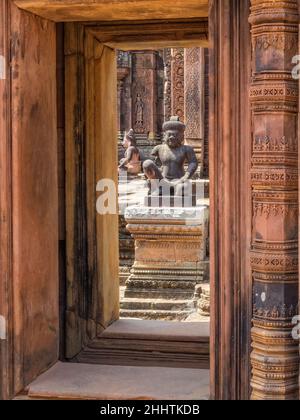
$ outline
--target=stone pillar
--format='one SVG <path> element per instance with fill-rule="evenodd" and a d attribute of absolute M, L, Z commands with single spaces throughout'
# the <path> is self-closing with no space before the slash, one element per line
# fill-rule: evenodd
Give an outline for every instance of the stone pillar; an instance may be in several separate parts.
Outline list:
<path fill-rule="evenodd" d="M 204 75 L 205 69 L 204 52 L 204 48 L 190 48 L 184 50 L 184 111 L 186 127 L 185 138 L 186 143 L 194 148 L 196 154 L 200 165 L 200 171 L 203 175 L 204 163 L 204 98 Z"/>
<path fill-rule="evenodd" d="M 123 132 L 128 129 L 124 127 L 123 120 L 123 116 L 124 102 L 123 98 L 124 94 L 124 80 L 129 74 L 129 68 L 118 68 L 117 75 L 117 99 L 118 113 L 117 111 L 118 119 L 118 129 L 119 135 L 123 134 Z"/>
<path fill-rule="evenodd" d="M 253 66 L 250 94 L 252 106 L 252 168 L 251 173 L 253 212 L 252 237 L 252 256 L 251 261 L 253 284 L 252 372 L 252 399 L 270 400 L 287 399 L 298 399 L 298 381 L 299 365 L 298 342 L 292 339 L 292 319 L 298 312 L 298 126 L 298 84 L 292 77 L 292 59 L 298 52 L 298 24 L 299 20 L 297 0 L 252 0 L 250 23 L 252 24 Z"/>
<path fill-rule="evenodd" d="M 164 92 L 164 121 L 169 121 L 172 115 L 172 103 L 171 99 L 172 91 L 171 70 L 172 54 L 171 55 L 172 50 L 170 49 L 164 49 L 164 59 L 165 73 L 164 77 L 165 81 Z"/>
<path fill-rule="evenodd" d="M 203 148 L 204 146 L 203 155 L 203 170 L 202 174 L 203 178 L 208 179 L 209 177 L 209 100 L 210 96 L 209 79 L 209 50 L 205 48 L 204 53 L 204 92 L 204 131 Z"/>
<path fill-rule="evenodd" d="M 131 77 L 130 79 L 131 71 L 131 54 L 128 52 L 118 51 L 117 58 L 117 105 L 118 109 L 117 114 L 118 122 L 118 160 L 124 157 L 124 150 L 122 146 L 123 139 L 125 131 L 129 131 L 132 127 L 131 122 Z"/>
<path fill-rule="evenodd" d="M 298 102 L 298 171 L 300 168 L 300 146 L 299 148 L 300 142 L 300 95 L 299 93 Z M 300 58 L 300 20 L 299 18 L 298 33 L 298 54 Z M 299 279 L 299 284 L 298 282 L 299 290 L 298 311 L 300 314 L 300 276 Z M 298 72 L 299 76 L 298 83 L 298 87 L 300 93 L 300 72 Z M 300 17 L 300 0 L 298 0 L 298 11 Z M 300 184 L 299 175 L 300 171 L 299 170 L 298 177 L 298 187 Z M 300 354 L 300 339 L 299 341 L 299 356 Z M 299 400 L 300 398 L 300 386 L 299 387 Z M 298 333 L 300 331 L 299 327 L 298 329 Z M 298 321 L 298 326 L 299 324 L 299 319 Z M 299 201 L 299 205 L 300 207 L 300 203 Z M 300 230 L 298 233 L 300 234 Z M 300 381 L 299 384 L 300 385 Z"/>
<path fill-rule="evenodd" d="M 11 101 L 10 54 L 10 2 L 7 0 L 2 0 L 0 7 L 0 107 L 0 181 L 1 186 L 0 191 L 0 208 L 1 218 L 0 241 L 1 245 L 0 250 L 0 264 L 1 268 L 0 289 L 0 396 L 0 400 L 6 400 L 13 396 L 12 344 L 13 340 L 12 317 L 12 251 L 12 207 L 11 164 L 12 160 L 11 145 Z"/>
<path fill-rule="evenodd" d="M 138 51 L 133 53 L 133 73 L 132 96 L 132 126 L 138 138 L 145 142 L 150 141 L 150 144 L 156 140 L 158 130 L 157 125 L 157 83 L 156 79 L 157 61 L 157 51 Z"/>
<path fill-rule="evenodd" d="M 171 54 L 172 58 L 171 63 L 171 112 L 173 116 L 177 115 L 183 123 L 185 118 L 184 111 L 184 48 L 177 48 L 171 50 Z"/>

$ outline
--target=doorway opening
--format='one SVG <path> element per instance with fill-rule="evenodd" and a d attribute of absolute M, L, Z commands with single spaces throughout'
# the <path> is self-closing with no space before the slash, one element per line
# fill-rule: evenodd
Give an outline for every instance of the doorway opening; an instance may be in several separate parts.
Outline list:
<path fill-rule="evenodd" d="M 209 92 L 208 73 L 208 49 L 197 47 L 191 48 L 167 48 L 155 50 L 133 51 L 117 51 L 118 149 L 119 171 L 119 266 L 120 288 L 120 317 L 153 320 L 193 322 L 209 322 L 210 302 L 209 271 L 209 216 L 208 105 Z M 149 192 L 147 178 L 143 169 L 143 163 L 151 159 L 155 161 L 154 150 L 162 149 L 165 139 L 164 126 L 174 115 L 184 124 L 184 146 L 191 147 L 196 156 L 198 166 L 191 179 L 192 187 L 197 189 L 197 201 L 191 205 L 203 209 L 202 225 L 198 232 L 199 247 L 192 239 L 187 229 L 170 234 L 174 224 L 172 220 L 165 220 L 164 228 L 160 229 L 151 218 L 132 224 L 126 218 L 126 209 L 134 206 L 141 209 L 149 206 L 147 199 Z M 145 223 L 157 231 L 149 238 L 141 226 Z M 168 214 L 175 205 L 171 201 L 164 206 L 164 212 Z M 154 203 L 153 208 L 158 206 L 163 207 L 161 203 Z M 186 160 L 184 170 L 188 171 L 188 164 Z M 168 234 L 162 239 L 163 232 Z M 195 248 L 198 255 L 195 259 Z M 185 206 L 178 203 L 179 208 Z"/>
<path fill-rule="evenodd" d="M 118 159 L 111 151 L 117 150 L 117 145 L 110 147 L 118 136 L 111 136 L 111 129 L 116 131 L 115 120 L 108 111 L 114 99 L 111 86 L 117 85 L 117 77 L 111 64 L 116 50 L 129 50 L 151 48 L 208 46 L 207 22 L 159 21 L 143 21 L 139 19 L 188 18 L 208 15 L 207 4 L 204 14 L 185 15 L 193 10 L 180 1 L 180 7 L 170 7 L 170 15 L 161 14 L 154 2 L 147 2 L 152 5 L 142 16 L 139 9 L 130 22 L 115 24 L 115 32 L 108 28 L 111 24 L 71 23 L 66 25 L 65 61 L 66 75 L 66 212 L 67 218 L 66 237 L 66 328 L 61 340 L 66 342 L 66 349 L 62 354 L 72 361 L 84 349 L 98 346 L 98 339 L 119 320 L 119 291 L 114 287 L 119 285 L 119 268 L 115 258 L 118 248 L 114 238 L 118 238 L 118 222 L 112 217 L 107 224 L 95 216 L 95 181 L 104 175 L 110 176 L 110 169 L 118 167 Z M 210 62 L 211 80 L 210 134 L 211 196 L 211 260 L 212 300 L 211 391 L 213 396 L 227 398 L 249 394 L 250 322 L 252 313 L 250 255 L 244 244 L 250 244 L 251 208 L 249 181 L 251 130 L 248 94 L 249 90 L 250 60 L 249 2 L 238 3 L 213 2 L 210 11 L 210 37 L 213 45 Z M 41 259 L 47 272 L 44 293 L 34 300 L 34 312 L 26 313 L 23 308 L 39 280 L 39 273 L 36 269 L 37 258 L 30 255 L 30 262 L 34 270 L 27 275 L 27 267 L 21 271 L 18 294 L 14 297 L 16 312 L 20 314 L 17 325 L 22 327 L 23 335 L 18 335 L 16 327 L 11 334 L 14 341 L 16 390 L 26 385 L 39 373 L 57 360 L 58 316 L 56 276 L 51 278 L 52 259 L 47 258 L 47 250 L 41 247 Z M 55 36 L 55 25 L 30 15 L 22 16 L 16 8 L 16 22 L 30 22 L 33 30 L 28 32 L 26 56 L 14 56 L 14 61 L 22 70 L 12 85 L 20 87 L 16 92 L 26 98 L 28 107 L 39 103 L 42 110 L 49 108 L 55 116 L 55 42 L 49 43 L 49 36 Z M 108 18 L 100 12 L 97 5 L 80 5 L 80 11 L 75 11 L 72 3 L 66 1 L 53 9 L 52 2 L 41 2 L 35 13 L 59 21 L 67 21 L 91 19 L 91 9 L 93 20 Z M 23 134 L 30 150 L 34 145 L 30 131 L 23 133 L 23 127 L 36 127 L 45 131 L 43 146 L 55 146 L 55 135 L 50 137 L 48 128 L 49 113 L 43 112 L 37 120 L 34 113 L 24 126 L 23 119 L 17 122 L 16 147 L 24 144 L 19 140 Z M 49 348 L 47 338 L 49 333 L 32 343 L 27 332 L 34 329 L 37 312 L 44 325 L 48 324 L 43 308 L 46 303 L 50 303 L 56 328 L 51 329 L 51 341 L 55 351 L 41 354 L 40 347 Z M 36 179 L 39 167 L 36 163 L 40 156 L 32 152 L 29 166 L 31 179 Z M 50 208 L 53 215 L 51 224 L 55 229 L 56 194 L 51 191 Z M 38 88 L 28 95 L 28 79 L 26 70 L 29 66 L 32 70 L 30 76 Z M 18 222 L 17 227 L 26 240 L 28 225 Z M 56 165 L 47 165 L 47 174 L 50 178 L 56 170 Z M 57 255 L 57 241 L 49 241 L 53 255 Z M 48 239 L 40 227 L 38 231 L 41 243 Z M 31 11 L 33 6 L 21 0 L 17 2 Z M 21 168 L 24 160 L 20 152 L 16 166 Z M 23 360 L 36 361 L 40 363 L 27 363 L 28 369 L 24 367 Z M 56 130 L 54 118 L 49 123 L 51 130 Z M 35 201 L 33 211 L 37 213 L 40 208 Z M 41 71 L 41 77 L 36 78 L 36 70 Z M 49 83 L 45 83 L 45 74 L 49 75 Z M 47 148 L 47 158 L 51 157 L 51 150 Z M 110 238 L 110 249 L 104 248 Z M 110 19 L 121 16 L 115 13 Z M 18 248 L 25 248 L 22 241 Z M 136 8 L 140 2 L 132 2 Z M 25 34 L 19 33 L 20 41 Z M 21 198 L 21 189 L 16 192 Z M 34 54 L 40 49 L 41 54 Z"/>
<path fill-rule="evenodd" d="M 100 24 L 95 26 L 72 24 L 65 25 L 66 123 L 66 186 L 67 262 L 66 359 L 84 363 L 182 367 L 209 369 L 209 324 L 207 315 L 201 319 L 200 310 L 207 306 L 204 284 L 208 277 L 208 182 L 203 173 L 209 169 L 204 165 L 205 112 L 209 112 L 205 105 L 205 50 L 208 46 L 208 30 L 207 19 L 185 21 L 137 23 L 133 26 L 123 22 L 117 25 Z M 163 124 L 175 116 L 183 127 L 184 112 L 190 116 L 189 106 L 194 116 L 187 125 L 188 130 L 196 133 L 182 138 L 181 148 L 194 156 L 197 162 L 191 182 L 194 203 L 190 205 L 192 214 L 186 218 L 185 209 L 173 203 L 167 208 L 168 218 L 162 206 L 144 205 L 147 198 L 146 179 L 142 169 L 143 163 L 151 158 L 152 148 L 163 144 Z M 126 183 L 127 193 L 122 197 L 123 179 L 117 169 L 122 159 L 121 142 L 131 128 L 142 157 L 140 171 Z M 120 205 L 125 196 L 125 211 L 123 216 L 116 211 L 101 212 L 98 202 L 107 203 L 103 199 L 110 184 L 115 186 L 115 194 L 120 185 Z M 127 272 L 128 276 L 122 284 L 124 295 L 120 303 L 120 276 L 122 281 L 124 253 L 122 249 L 124 242 L 134 248 L 133 263 Z M 128 214 L 132 208 L 130 189 L 142 199 L 138 211 L 142 208 L 151 215 L 155 206 L 157 214 L 145 221 L 145 214 L 141 218 Z M 171 83 L 176 91 L 169 110 L 165 93 L 169 89 L 167 75 L 169 65 L 174 73 Z M 189 79 L 182 74 L 185 55 L 196 75 L 202 65 L 200 76 Z M 184 100 L 181 91 L 188 83 L 195 84 L 186 88 L 194 92 L 194 85 L 198 86 L 198 95 L 193 99 L 190 92 Z M 181 163 L 184 175 L 188 170 L 190 162 L 185 158 Z M 124 229 L 127 225 L 126 237 L 122 243 Z M 131 86 L 124 86 L 131 78 Z M 178 64 L 183 56 L 183 67 Z M 167 56 L 171 57 L 171 63 L 167 63 Z M 119 244 L 121 249 L 119 261 Z"/>

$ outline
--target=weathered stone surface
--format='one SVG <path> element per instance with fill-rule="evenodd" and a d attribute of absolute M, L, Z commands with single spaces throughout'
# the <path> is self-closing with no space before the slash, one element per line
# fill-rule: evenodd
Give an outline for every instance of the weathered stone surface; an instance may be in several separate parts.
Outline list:
<path fill-rule="evenodd" d="M 298 296 L 299 286 L 298 255 L 299 192 L 298 177 L 298 130 L 299 102 L 298 82 L 292 78 L 292 58 L 298 53 L 299 41 L 299 17 L 297 0 L 269 1 L 251 0 L 252 43 L 253 49 L 252 81 L 250 96 L 252 107 L 252 165 L 251 174 L 253 215 L 251 264 L 253 284 L 252 374 L 252 400 L 299 400 L 299 343 L 292 338 L 293 319 L 299 312 Z"/>
<path fill-rule="evenodd" d="M 206 240 L 208 229 L 208 211 L 206 207 L 196 208 L 164 208 L 132 207 L 127 209 L 125 217 L 128 224 L 127 228 L 135 239 L 135 261 L 129 278 L 126 283 L 125 298 L 121 304 L 121 316 L 149 319 L 167 319 L 171 320 L 187 318 L 190 314 L 196 311 L 195 287 L 204 281 L 206 267 Z"/>
<path fill-rule="evenodd" d="M 62 363 L 58 363 L 29 386 L 29 398 L 45 398 L 100 400 L 194 400 L 208 399 L 209 391 L 209 370 L 180 369 L 156 367 L 137 367 L 94 365 Z"/>
<path fill-rule="evenodd" d="M 89 343 L 76 358 L 76 362 L 84 363 L 125 366 L 142 366 L 187 368 L 200 369 L 209 369 L 210 364 L 209 359 L 209 347 L 210 325 L 206 317 L 200 323 L 193 317 L 192 322 L 175 322 L 151 320 L 121 319 L 117 321 L 106 329 L 95 341 Z"/>
<path fill-rule="evenodd" d="M 171 107 L 172 115 L 177 115 L 180 119 L 181 122 L 184 122 L 185 117 L 184 112 L 184 48 L 175 48 L 171 50 L 172 59 L 171 64 L 171 82 L 172 86 L 171 91 Z"/>
<path fill-rule="evenodd" d="M 205 65 L 205 50 L 201 48 L 184 49 L 184 105 L 185 109 L 184 111 L 186 128 L 185 137 L 185 142 L 194 148 L 199 163 L 200 170 L 199 172 L 203 173 L 204 159 L 204 135 L 205 123 L 204 119 L 205 115 L 205 93 L 204 89 Z"/>
<path fill-rule="evenodd" d="M 151 150 L 155 144 L 160 141 L 161 134 L 160 132 L 164 117 L 164 93 L 163 76 L 164 74 L 163 51 L 158 50 L 154 51 L 138 51 L 130 52 L 118 51 L 118 92 L 119 156 L 122 154 L 121 142 L 124 132 L 133 128 L 135 132 L 137 145 L 145 156 L 149 156 Z"/>
<path fill-rule="evenodd" d="M 202 316 L 209 317 L 210 315 L 210 285 L 208 284 L 204 285 L 201 285 L 199 292 L 200 292 L 200 295 L 197 306 L 199 314 Z"/>

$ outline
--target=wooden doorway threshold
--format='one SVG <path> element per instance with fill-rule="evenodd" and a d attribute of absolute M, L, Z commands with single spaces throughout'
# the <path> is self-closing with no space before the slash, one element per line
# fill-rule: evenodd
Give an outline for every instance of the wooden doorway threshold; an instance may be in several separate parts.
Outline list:
<path fill-rule="evenodd" d="M 167 367 L 182 368 L 205 369 L 209 369 L 209 329 L 210 331 L 209 322 L 197 322 L 191 323 L 160 321 L 152 321 L 128 319 L 122 319 L 115 322 L 102 333 L 98 338 L 91 341 L 72 361 L 74 362 L 107 365 Z"/>
<path fill-rule="evenodd" d="M 26 399 L 97 400 L 203 400 L 209 399 L 209 370 L 148 367 L 108 366 L 104 365 L 98 366 L 83 364 L 59 362 L 30 385 Z"/>

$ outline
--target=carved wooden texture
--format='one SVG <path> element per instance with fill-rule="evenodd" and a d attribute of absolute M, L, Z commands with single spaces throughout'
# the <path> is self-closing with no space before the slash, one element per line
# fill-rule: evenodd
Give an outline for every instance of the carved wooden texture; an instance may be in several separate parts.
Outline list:
<path fill-rule="evenodd" d="M 251 174 L 253 217 L 251 262 L 253 281 L 253 293 L 252 366 L 253 370 L 252 385 L 252 399 L 298 399 L 298 381 L 299 365 L 298 342 L 292 338 L 292 319 L 298 312 L 298 137 L 298 84 L 292 77 L 292 59 L 298 52 L 298 24 L 299 20 L 297 0 L 273 1 L 252 0 L 251 16 L 253 57 L 252 80 L 250 95 L 252 106 L 252 165 Z"/>
<path fill-rule="evenodd" d="M 183 0 L 174 2 L 174 0 L 141 0 L 137 1 L 121 0 L 63 0 L 16 0 L 15 2 L 18 6 L 23 8 L 36 14 L 54 21 L 86 21 L 90 20 L 95 21 L 132 20 L 163 19 L 169 19 L 203 17 L 208 17 L 208 0 Z"/>
<path fill-rule="evenodd" d="M 13 333 L 14 393 L 20 391 L 45 369 L 57 361 L 59 336 L 58 279 L 58 209 L 57 144 L 56 95 L 56 35 L 55 24 L 20 10 L 13 6 L 11 17 L 11 49 L 12 133 L 12 183 L 13 191 L 12 202 L 13 248 Z"/>

